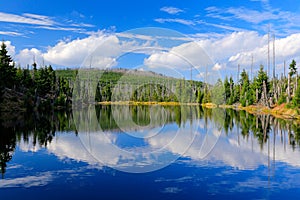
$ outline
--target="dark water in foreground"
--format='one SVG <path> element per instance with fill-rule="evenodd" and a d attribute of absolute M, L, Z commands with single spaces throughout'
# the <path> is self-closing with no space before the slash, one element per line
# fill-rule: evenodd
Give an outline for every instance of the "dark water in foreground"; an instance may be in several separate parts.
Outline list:
<path fill-rule="evenodd" d="M 0 181 L 0 199 L 285 199 L 298 198 L 300 194 L 300 126 L 293 121 L 280 120 L 264 115 L 255 117 L 242 111 L 238 112 L 231 110 L 215 109 L 211 110 L 198 107 L 120 106 L 104 106 L 87 108 L 71 114 L 62 113 L 34 116 L 29 116 L 16 120 L 1 120 L 0 147 L 0 157 L 2 177 Z"/>

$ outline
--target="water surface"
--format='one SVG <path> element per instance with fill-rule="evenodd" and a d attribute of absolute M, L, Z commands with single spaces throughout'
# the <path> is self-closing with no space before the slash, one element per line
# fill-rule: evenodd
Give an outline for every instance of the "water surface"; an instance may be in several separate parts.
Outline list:
<path fill-rule="evenodd" d="M 300 193 L 300 153 L 299 149 L 300 137 L 300 127 L 296 122 L 277 119 L 267 115 L 253 116 L 243 111 L 237 112 L 232 110 L 216 109 L 206 109 L 196 106 L 175 106 L 171 107 L 151 106 L 99 106 L 87 108 L 71 113 L 55 113 L 44 115 L 31 114 L 19 119 L 1 119 L 0 152 L 2 178 L 0 182 L 0 194 L 3 199 L 29 199 L 36 198 L 51 199 L 55 198 L 62 199 L 161 199 L 277 199 L 298 197 Z"/>

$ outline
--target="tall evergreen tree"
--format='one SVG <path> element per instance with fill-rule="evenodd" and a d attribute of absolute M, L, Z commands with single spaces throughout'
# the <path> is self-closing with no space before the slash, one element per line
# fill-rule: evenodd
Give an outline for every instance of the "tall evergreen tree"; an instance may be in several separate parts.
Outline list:
<path fill-rule="evenodd" d="M 270 84 L 269 83 L 267 74 L 264 70 L 262 65 L 261 64 L 260 69 L 258 72 L 258 76 L 254 78 L 253 85 L 253 89 L 255 94 L 257 89 L 258 97 L 258 102 L 261 99 L 263 91 L 263 84 L 265 81 L 267 93 L 268 94 L 270 88 Z"/>
<path fill-rule="evenodd" d="M 289 73 L 292 79 L 293 75 L 295 75 L 297 72 L 296 63 L 297 62 L 293 59 L 290 65 L 289 64 L 289 68 L 290 72 Z"/>
<path fill-rule="evenodd" d="M 13 87 L 15 83 L 16 73 L 16 69 L 14 65 L 13 61 L 10 55 L 8 55 L 7 47 L 3 41 L 0 48 L 0 87 L 6 87 L 11 88 Z"/>
<path fill-rule="evenodd" d="M 224 91 L 225 89 L 224 96 L 225 100 L 228 105 L 229 103 L 231 94 L 231 90 L 229 80 L 228 82 L 228 78 L 226 75 L 224 82 Z"/>
<path fill-rule="evenodd" d="M 240 98 L 240 102 L 242 105 L 243 106 L 247 106 L 253 104 L 253 88 L 251 86 L 248 74 L 247 73 L 244 69 L 243 72 L 241 74 L 241 81 L 240 79 L 242 89 L 241 90 Z"/>

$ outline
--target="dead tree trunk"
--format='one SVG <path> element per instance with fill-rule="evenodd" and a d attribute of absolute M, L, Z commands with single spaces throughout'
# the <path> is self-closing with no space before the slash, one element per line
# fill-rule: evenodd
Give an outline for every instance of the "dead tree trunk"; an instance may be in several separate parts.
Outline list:
<path fill-rule="evenodd" d="M 291 91 L 290 93 L 291 88 L 290 83 L 291 85 L 291 77 L 289 73 L 288 76 L 288 81 L 287 94 L 288 95 L 287 98 L 287 103 L 289 103 L 291 98 Z"/>
<path fill-rule="evenodd" d="M 263 104 L 268 107 L 270 107 L 268 99 L 267 88 L 266 83 L 267 82 L 263 81 Z"/>

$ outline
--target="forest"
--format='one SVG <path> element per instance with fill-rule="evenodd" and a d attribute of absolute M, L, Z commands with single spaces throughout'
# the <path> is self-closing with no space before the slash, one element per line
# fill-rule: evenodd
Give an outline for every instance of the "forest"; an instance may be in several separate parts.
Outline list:
<path fill-rule="evenodd" d="M 51 65 L 47 66 L 37 66 L 36 62 L 26 68 L 22 68 L 16 65 L 9 54 L 3 41 L 0 50 L 0 106 L 1 112 L 12 110 L 25 111 L 29 112 L 33 110 L 43 111 L 65 109 L 70 109 L 72 104 L 72 95 L 76 93 L 82 104 L 89 103 L 92 97 L 92 102 L 118 102 L 122 101 L 145 102 L 178 102 L 188 104 L 200 104 L 213 103 L 217 105 L 239 105 L 243 106 L 256 105 L 260 105 L 268 107 L 285 103 L 287 107 L 294 108 L 300 108 L 300 90 L 295 59 L 289 65 L 289 70 L 287 76 L 283 73 L 279 79 L 274 74 L 271 80 L 262 64 L 256 76 L 249 78 L 249 74 L 245 69 L 238 75 L 239 79 L 236 83 L 232 77 L 226 77 L 223 81 L 220 79 L 213 85 L 198 81 L 188 80 L 170 77 L 152 72 L 143 72 L 135 70 L 116 69 L 108 70 L 85 69 L 81 71 L 80 78 L 76 78 L 79 69 L 54 70 Z M 90 87 L 92 82 L 96 83 L 94 87 Z M 100 74 L 100 76 L 92 75 L 94 74 Z"/>

